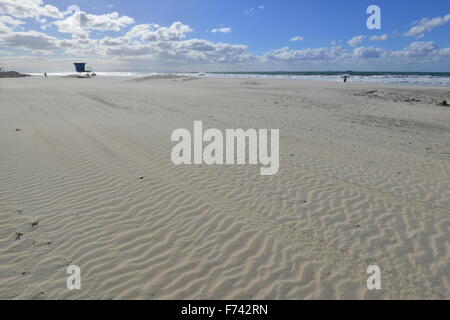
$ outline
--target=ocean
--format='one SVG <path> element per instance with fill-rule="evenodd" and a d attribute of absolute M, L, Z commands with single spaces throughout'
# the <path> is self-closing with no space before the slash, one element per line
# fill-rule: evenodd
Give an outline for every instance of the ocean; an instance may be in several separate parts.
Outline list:
<path fill-rule="evenodd" d="M 338 82 L 342 81 L 343 74 L 350 75 L 349 82 L 357 82 L 402 85 L 431 86 L 450 87 L 450 72 L 364 72 L 344 71 L 342 72 L 229 72 L 175 73 L 151 72 L 95 72 L 99 76 L 115 76 L 138 77 L 143 77 L 152 75 L 171 74 L 186 75 L 200 77 L 216 77 L 239 78 L 253 78 L 272 79 L 295 80 L 306 80 L 329 81 Z M 61 76 L 71 74 L 71 72 L 65 72 L 61 73 L 48 73 L 49 76 Z M 43 75 L 41 74 L 32 74 L 33 75 Z"/>

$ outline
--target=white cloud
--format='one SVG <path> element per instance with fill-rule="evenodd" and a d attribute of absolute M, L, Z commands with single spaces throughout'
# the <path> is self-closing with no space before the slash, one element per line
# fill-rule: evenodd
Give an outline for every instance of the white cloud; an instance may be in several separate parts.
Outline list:
<path fill-rule="evenodd" d="M 350 46 L 355 47 L 365 40 L 366 38 L 366 36 L 362 35 L 358 36 L 356 36 L 349 40 L 348 43 Z"/>
<path fill-rule="evenodd" d="M 381 61 L 393 63 L 416 63 L 440 60 L 450 58 L 450 48 L 439 49 L 434 42 L 421 42 L 417 41 L 412 43 L 407 47 L 402 50 L 392 51 L 381 48 L 373 47 L 360 47 L 356 48 L 349 54 L 346 49 L 341 46 L 337 46 L 329 48 L 311 48 L 300 50 L 291 50 L 287 47 L 267 52 L 261 59 L 265 61 L 273 61 L 289 63 L 290 64 L 305 61 L 319 61 L 323 63 L 327 61 L 332 61 L 333 63 L 342 62 L 346 62 L 353 66 L 359 62 L 364 61 L 369 59 L 374 62 L 377 59 L 384 58 Z"/>
<path fill-rule="evenodd" d="M 441 49 L 438 51 L 438 55 L 441 57 L 446 57 L 450 58 L 450 48 L 444 48 L 446 49 Z"/>
<path fill-rule="evenodd" d="M 374 36 L 370 37 L 370 40 L 375 41 L 384 41 L 388 40 L 389 36 L 386 34 L 382 34 L 384 35 Z"/>
<path fill-rule="evenodd" d="M 132 27 L 130 31 L 128 31 L 125 37 L 128 38 L 142 38 L 146 33 L 154 31 L 161 26 L 158 25 L 156 24 L 140 24 Z"/>
<path fill-rule="evenodd" d="M 247 46 L 243 45 L 234 45 L 223 43 L 215 43 L 202 39 L 188 39 L 190 40 L 141 42 L 130 44 L 126 44 L 114 46 L 108 46 L 106 49 L 106 54 L 112 56 L 143 58 L 155 61 L 173 62 L 177 64 L 190 63 L 225 63 L 249 61 L 252 57 L 247 51 Z"/>
<path fill-rule="evenodd" d="M 142 24 L 133 26 L 123 37 L 119 38 L 105 38 L 115 42 L 120 41 L 131 41 L 132 39 L 136 40 L 149 42 L 164 41 L 177 41 L 185 38 L 187 34 L 193 31 L 189 26 L 182 23 L 178 21 L 179 22 L 174 22 L 171 26 L 167 27 L 163 27 L 157 24 Z"/>
<path fill-rule="evenodd" d="M 12 18 L 14 17 L 8 16 L 0 16 L 0 23 L 2 23 L 6 25 L 17 26 L 25 24 L 25 22 L 21 20 L 17 19 Z"/>
<path fill-rule="evenodd" d="M 265 7 L 264 5 L 258 5 L 260 6 L 250 8 L 250 9 L 244 11 L 245 14 L 249 15 L 256 14 L 254 13 L 258 10 L 262 10 L 266 8 Z"/>
<path fill-rule="evenodd" d="M 32 31 L 25 32 L 11 32 L 5 35 L 0 37 L 0 45 L 10 47 L 16 49 L 24 49 L 34 51 L 50 51 L 57 48 L 57 39 L 40 32 Z"/>
<path fill-rule="evenodd" d="M 48 17 L 58 19 L 63 18 L 63 13 L 59 11 L 59 9 L 54 6 L 50 5 L 43 5 L 43 0 L 0 0 L 0 14 L 5 14 L 10 15 L 14 17 L 23 19 L 26 18 L 33 18 L 38 19 L 41 17 Z"/>
<path fill-rule="evenodd" d="M 64 13 L 64 15 L 67 15 L 72 14 L 76 12 L 80 12 L 82 10 L 76 5 L 70 5 L 66 10 Z"/>
<path fill-rule="evenodd" d="M 182 23 L 178 21 L 174 23 L 169 27 L 162 27 L 153 25 L 152 27 L 157 29 L 152 31 L 145 32 L 142 36 L 142 40 L 147 41 L 178 41 L 185 38 L 187 33 L 194 31 L 189 26 Z"/>
<path fill-rule="evenodd" d="M 130 43 L 130 39 L 126 37 L 107 37 L 105 38 L 104 38 L 99 41 L 101 45 L 108 46 L 117 46 L 124 45 L 128 43 Z"/>
<path fill-rule="evenodd" d="M 428 32 L 437 27 L 445 25 L 446 23 L 450 21 L 450 13 L 443 17 L 436 17 L 431 19 L 427 18 L 424 18 L 413 23 L 414 26 L 407 31 L 404 35 L 407 36 L 415 36 L 420 38 L 423 37 L 425 32 Z"/>
<path fill-rule="evenodd" d="M 10 16 L 0 16 L 0 35 L 8 33 L 10 33 L 19 26 L 25 23 L 21 20 L 15 19 Z"/>
<path fill-rule="evenodd" d="M 299 50 L 291 50 L 287 47 L 283 47 L 283 48 L 267 52 L 264 56 L 264 59 L 269 60 L 290 61 L 313 60 L 329 60 L 338 58 L 346 54 L 342 47 L 332 48 L 311 48 Z"/>
<path fill-rule="evenodd" d="M 302 41 L 304 40 L 304 38 L 300 36 L 294 36 L 296 37 L 292 37 L 289 41 L 293 42 Z"/>
<path fill-rule="evenodd" d="M 11 32 L 6 35 L 0 35 L 0 46 L 16 49 L 23 49 L 35 52 L 40 51 L 61 51 L 74 56 L 86 56 L 110 58 L 119 57 L 126 59 L 138 59 L 164 63 L 171 63 L 175 65 L 182 65 L 187 63 L 200 64 L 209 64 L 213 63 L 222 64 L 239 63 L 256 59 L 247 50 L 247 45 L 235 45 L 224 43 L 215 43 L 202 39 L 193 39 L 185 40 L 187 34 L 193 31 L 190 27 L 180 22 L 176 22 L 167 27 L 154 24 L 146 24 L 136 25 L 121 37 L 106 37 L 99 39 L 90 39 L 86 37 L 74 37 L 70 39 L 58 39 L 36 31 L 22 32 Z M 116 30 L 121 27 L 120 23 L 114 24 L 102 17 L 86 14 L 82 12 L 76 12 L 68 18 L 56 22 L 60 32 L 68 32 L 78 36 L 87 30 Z M 71 24 L 71 19 L 81 13 L 80 23 Z M 118 19 L 119 15 L 112 15 L 113 21 Z"/>
<path fill-rule="evenodd" d="M 146 60 L 169 62 L 179 65 L 185 63 L 201 63 L 205 64 L 210 63 L 221 63 L 225 64 L 233 62 L 239 63 L 253 59 L 255 58 L 247 52 L 247 46 L 243 45 L 234 45 L 223 43 L 214 43 L 210 41 L 202 39 L 193 39 L 185 40 L 186 34 L 193 31 L 190 27 L 180 22 L 175 22 L 169 27 L 165 27 L 154 24 L 139 25 L 135 26 L 127 33 L 124 36 L 115 38 L 105 38 L 99 41 L 100 46 L 104 49 L 105 56 L 118 56 L 127 58 L 148 59 Z"/>
<path fill-rule="evenodd" d="M 77 38 L 87 38 L 89 31 L 93 30 L 108 31 L 119 31 L 123 28 L 134 23 L 134 19 L 127 16 L 121 16 L 116 12 L 108 14 L 98 15 L 88 14 L 81 11 L 77 11 L 70 16 L 63 20 L 59 20 L 52 23 L 58 27 L 58 31 L 62 33 L 70 33 Z"/>
<path fill-rule="evenodd" d="M 387 53 L 384 49 L 373 47 L 360 47 L 355 49 L 353 53 L 355 58 L 379 58 L 386 55 Z"/>
<path fill-rule="evenodd" d="M 437 56 L 439 55 L 439 51 L 437 45 L 433 42 L 428 42 L 416 41 L 411 43 L 408 47 L 401 51 L 397 51 L 393 52 L 393 55 L 399 57 L 420 58 L 424 58 L 428 57 Z"/>
<path fill-rule="evenodd" d="M 5 23 L 0 22 L 0 37 L 2 34 L 6 34 L 12 32 L 12 29 L 4 24 Z"/>
<path fill-rule="evenodd" d="M 415 41 L 405 48 L 403 50 L 391 51 L 380 48 L 372 47 L 360 47 L 355 49 L 353 55 L 354 58 L 360 58 L 364 59 L 369 58 L 384 58 L 393 59 L 399 62 L 410 63 L 427 62 L 450 57 L 450 48 L 439 49 L 435 42 L 431 42 Z"/>
<path fill-rule="evenodd" d="M 232 29 L 228 27 L 224 27 L 226 28 L 215 28 L 211 30 L 211 33 L 231 33 L 232 31 Z"/>

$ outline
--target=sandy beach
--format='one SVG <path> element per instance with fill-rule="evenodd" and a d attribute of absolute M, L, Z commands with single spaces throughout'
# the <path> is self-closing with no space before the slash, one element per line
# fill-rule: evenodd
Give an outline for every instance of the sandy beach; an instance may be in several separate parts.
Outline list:
<path fill-rule="evenodd" d="M 438 105 L 444 100 L 450 101 L 450 88 L 398 86 L 312 81 L 170 77 L 129 78 L 125 77 L 100 77 L 88 79 L 34 77 L 0 80 L 0 299 L 450 299 L 450 108 Z M 171 133 L 178 128 L 192 129 L 195 120 L 210 128 L 272 128 L 280 130 L 280 167 L 277 176 L 261 176 L 257 165 L 217 165 L 175 166 L 171 160 Z M 381 268 L 382 290 L 368 290 L 366 284 L 370 264 Z M 67 290 L 68 265 L 81 267 L 81 290 Z"/>

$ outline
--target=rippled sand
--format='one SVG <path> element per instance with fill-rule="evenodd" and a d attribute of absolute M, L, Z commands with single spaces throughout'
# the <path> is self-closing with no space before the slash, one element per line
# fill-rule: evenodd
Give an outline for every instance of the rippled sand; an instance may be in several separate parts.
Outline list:
<path fill-rule="evenodd" d="M 450 108 L 437 105 L 443 99 L 450 100 L 450 89 L 398 87 L 365 84 L 264 80 L 162 78 L 143 79 L 110 78 L 80 79 L 32 77 L 0 80 L 0 299 L 398 299 L 450 299 Z M 194 120 L 202 120 L 206 128 L 280 128 L 280 170 L 277 176 L 261 177 L 258 166 L 174 166 L 170 160 L 172 130 L 179 128 L 192 129 Z M 370 291 L 366 286 L 368 265 L 377 265 L 381 268 L 382 290 Z M 81 268 L 82 290 L 68 290 L 66 268 L 73 263 Z"/>

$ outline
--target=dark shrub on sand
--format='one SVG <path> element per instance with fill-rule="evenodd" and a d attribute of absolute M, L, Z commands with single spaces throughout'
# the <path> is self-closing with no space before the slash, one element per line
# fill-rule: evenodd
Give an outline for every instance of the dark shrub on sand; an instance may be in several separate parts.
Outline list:
<path fill-rule="evenodd" d="M 15 78 L 26 77 L 30 75 L 28 75 L 19 73 L 15 71 L 6 71 L 1 68 L 0 69 L 0 78 Z"/>

